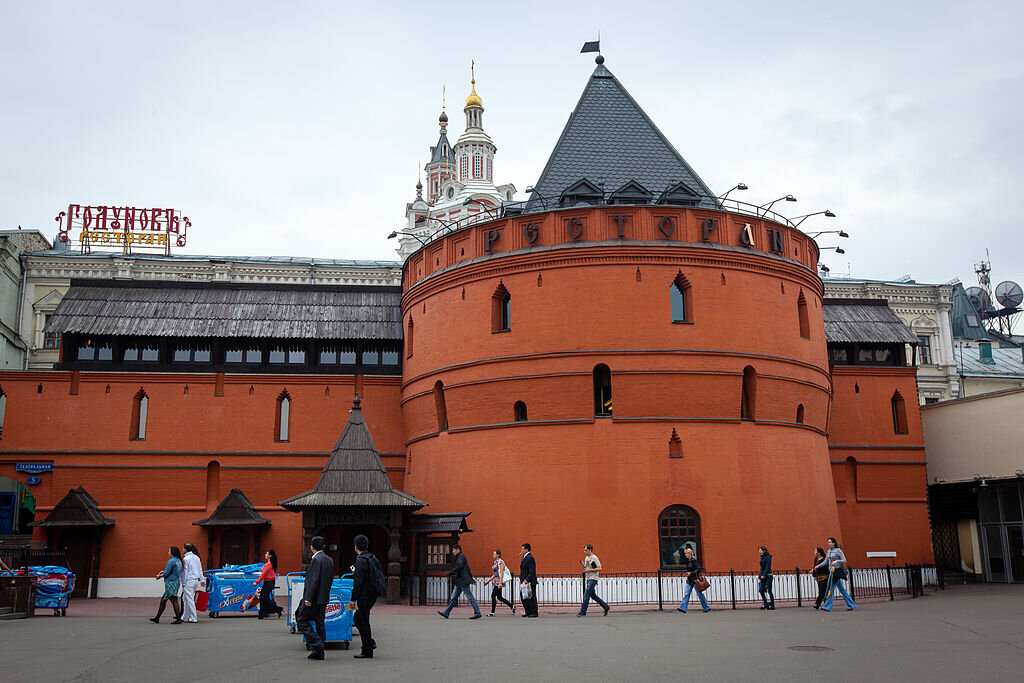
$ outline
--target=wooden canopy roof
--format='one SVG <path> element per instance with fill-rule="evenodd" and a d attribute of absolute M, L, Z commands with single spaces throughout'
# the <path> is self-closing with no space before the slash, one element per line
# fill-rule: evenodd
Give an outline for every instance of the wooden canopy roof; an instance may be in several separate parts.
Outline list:
<path fill-rule="evenodd" d="M 270 525 L 272 521 L 261 516 L 255 509 L 241 489 L 233 488 L 218 505 L 216 509 L 208 518 L 193 522 L 193 525 L 204 526 L 231 526 L 254 525 Z"/>
<path fill-rule="evenodd" d="M 99 510 L 96 502 L 83 487 L 71 489 L 44 520 L 32 523 L 33 526 L 50 528 L 57 527 L 94 527 L 111 526 L 115 524 L 115 520 L 105 517 Z"/>
<path fill-rule="evenodd" d="M 314 489 L 279 502 L 283 508 L 293 511 L 311 508 L 343 507 L 409 508 L 416 509 L 423 507 L 426 503 L 393 488 L 379 457 L 360 407 L 360 398 L 356 394 L 348 422 L 330 456 Z"/>

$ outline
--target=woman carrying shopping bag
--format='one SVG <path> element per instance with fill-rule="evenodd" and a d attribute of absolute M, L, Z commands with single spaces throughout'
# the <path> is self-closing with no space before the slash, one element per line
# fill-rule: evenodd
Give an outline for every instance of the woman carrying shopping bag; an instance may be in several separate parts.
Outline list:
<path fill-rule="evenodd" d="M 494 563 L 492 565 L 492 576 L 483 585 L 492 584 L 491 599 L 492 603 L 491 610 L 486 616 L 490 617 L 494 617 L 497 603 L 499 601 L 511 608 L 513 616 L 515 613 L 515 606 L 503 597 L 502 593 L 502 589 L 505 583 L 511 581 L 511 574 L 501 557 L 501 550 L 496 548 L 493 552 Z"/>

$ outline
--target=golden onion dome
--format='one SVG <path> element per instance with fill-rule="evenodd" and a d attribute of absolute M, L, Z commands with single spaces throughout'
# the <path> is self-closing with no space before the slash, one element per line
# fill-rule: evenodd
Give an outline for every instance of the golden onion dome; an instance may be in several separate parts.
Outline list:
<path fill-rule="evenodd" d="M 483 108 L 482 104 L 482 100 L 476 92 L 475 89 L 475 78 L 471 82 L 471 93 L 466 99 L 465 104 L 465 108 L 474 107 L 478 107 Z"/>

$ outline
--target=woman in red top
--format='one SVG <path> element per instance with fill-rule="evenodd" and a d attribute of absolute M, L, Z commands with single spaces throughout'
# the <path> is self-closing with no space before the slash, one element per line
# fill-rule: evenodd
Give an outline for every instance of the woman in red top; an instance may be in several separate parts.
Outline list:
<path fill-rule="evenodd" d="M 260 604 L 259 608 L 258 619 L 265 619 L 269 614 L 276 613 L 279 619 L 283 613 L 283 609 L 276 604 L 271 598 L 272 591 L 274 590 L 277 576 L 277 557 L 275 551 L 271 549 L 266 551 L 265 556 L 266 563 L 263 567 L 260 575 L 257 580 L 253 585 L 259 585 L 262 581 L 262 587 L 260 591 Z"/>

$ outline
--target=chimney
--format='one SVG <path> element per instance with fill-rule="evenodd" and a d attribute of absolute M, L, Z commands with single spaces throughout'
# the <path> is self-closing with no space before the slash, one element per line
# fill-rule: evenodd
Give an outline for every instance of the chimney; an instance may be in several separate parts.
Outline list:
<path fill-rule="evenodd" d="M 994 361 L 992 353 L 992 343 L 984 340 L 983 342 L 979 342 L 980 362 L 984 364 L 994 364 Z"/>

